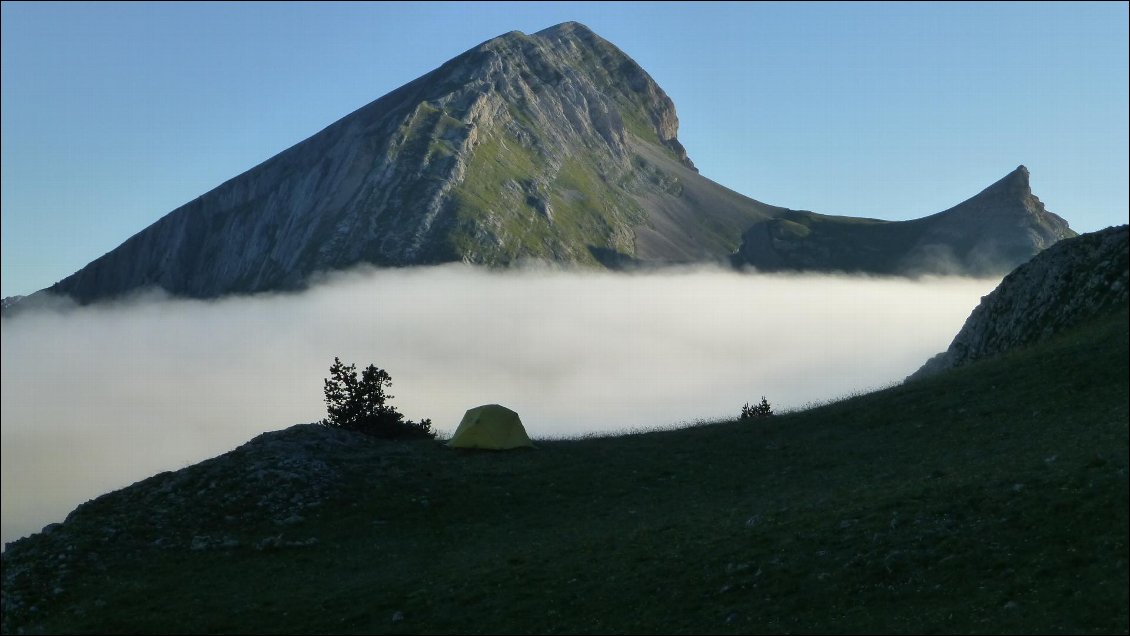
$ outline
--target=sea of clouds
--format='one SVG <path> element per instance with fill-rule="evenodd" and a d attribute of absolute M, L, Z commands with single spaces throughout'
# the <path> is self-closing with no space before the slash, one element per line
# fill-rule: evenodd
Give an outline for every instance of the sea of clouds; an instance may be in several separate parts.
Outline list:
<path fill-rule="evenodd" d="M 335 356 L 363 367 L 372 362 L 392 374 L 394 405 L 410 419 L 431 418 L 440 432 L 453 432 L 466 408 L 496 402 L 517 410 L 534 439 L 667 426 L 738 415 L 741 405 L 766 397 L 778 411 L 898 382 L 948 345 L 974 307 L 999 280 L 959 278 L 878 278 L 814 275 L 765 275 L 699 268 L 633 274 L 542 270 L 490 271 L 459 266 L 397 270 L 359 270 L 330 277 L 306 292 L 196 301 L 147 296 L 92 307 L 31 310 L 2 320 L 2 533 L 5 543 L 59 520 L 81 502 L 164 470 L 175 470 L 234 448 L 259 433 L 324 418 L 323 381 Z"/>

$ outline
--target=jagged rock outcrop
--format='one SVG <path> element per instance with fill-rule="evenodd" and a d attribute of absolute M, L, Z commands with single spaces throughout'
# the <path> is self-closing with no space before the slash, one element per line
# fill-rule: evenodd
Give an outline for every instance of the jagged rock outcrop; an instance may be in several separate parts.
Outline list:
<path fill-rule="evenodd" d="M 1062 241 L 1043 252 L 1005 277 L 1001 284 L 976 307 L 946 352 L 937 355 L 908 379 L 920 378 L 1043 340 L 1095 317 L 1127 305 L 1130 286 L 1130 230 L 1124 225 Z"/>
<path fill-rule="evenodd" d="M 5 297 L 0 301 L 0 311 L 5 313 L 22 302 L 25 297 L 20 295 L 13 295 L 15 296 Z"/>
<path fill-rule="evenodd" d="M 756 224 L 745 233 L 734 262 L 766 271 L 793 270 L 813 270 L 859 272 L 882 274 L 956 274 L 989 275 L 1006 273 L 1057 241 L 1075 235 L 1064 219 L 1048 211 L 1032 192 L 1027 167 L 1020 167 L 968 200 L 946 211 L 919 219 L 897 222 L 829 216 L 792 211 Z"/>

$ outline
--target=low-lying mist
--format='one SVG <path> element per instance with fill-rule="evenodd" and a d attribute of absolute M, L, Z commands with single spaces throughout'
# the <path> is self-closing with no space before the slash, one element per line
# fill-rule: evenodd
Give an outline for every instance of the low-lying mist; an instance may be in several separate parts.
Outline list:
<path fill-rule="evenodd" d="M 467 408 L 497 402 L 517 410 L 534 439 L 737 417 L 742 405 L 766 397 L 778 411 L 898 382 L 949 343 L 978 302 L 998 281 L 966 278 L 898 279 L 746 274 L 704 269 L 625 274 L 540 271 L 498 272 L 447 266 L 403 270 L 359 271 L 335 276 L 303 294 L 254 296 L 206 302 L 152 298 L 78 309 L 30 311 L 2 320 L 2 532 L 5 543 L 60 519 L 81 502 L 164 470 L 175 470 L 231 449 L 259 433 L 324 417 L 323 382 L 335 355 L 362 367 L 372 362 L 392 374 L 394 405 L 412 420 L 428 416 L 442 432 L 452 432 Z"/>

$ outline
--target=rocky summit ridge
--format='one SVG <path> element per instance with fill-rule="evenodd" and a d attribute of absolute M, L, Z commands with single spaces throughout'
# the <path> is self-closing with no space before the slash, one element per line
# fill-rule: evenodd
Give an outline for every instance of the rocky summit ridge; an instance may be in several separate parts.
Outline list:
<path fill-rule="evenodd" d="M 825 216 L 768 205 L 733 192 L 700 175 L 678 138 L 678 118 L 672 100 L 645 70 L 621 50 L 579 23 L 568 22 L 528 35 L 515 30 L 485 42 L 339 120 L 318 133 L 180 207 L 46 291 L 87 303 L 155 287 L 177 296 L 205 298 L 228 294 L 301 289 L 317 274 L 365 264 L 388 267 L 454 262 L 503 267 L 533 260 L 585 267 L 731 261 L 760 269 L 853 270 L 901 274 L 923 271 L 1006 271 L 1070 232 L 1063 220 L 1046 212 L 1027 188 L 1027 170 L 1013 174 L 968 202 L 936 216 L 903 223 Z M 1007 215 L 996 209 L 1028 210 L 1028 216 Z"/>
<path fill-rule="evenodd" d="M 919 219 L 897 222 L 821 215 L 804 211 L 791 211 L 755 224 L 744 233 L 742 244 L 735 256 L 735 263 L 763 270 L 813 270 L 859 272 L 886 274 L 958 274 L 989 275 L 1005 273 L 1061 239 L 1076 236 L 1064 219 L 1048 211 L 1031 190 L 1029 170 L 1023 165 L 969 199 L 945 211 Z"/>

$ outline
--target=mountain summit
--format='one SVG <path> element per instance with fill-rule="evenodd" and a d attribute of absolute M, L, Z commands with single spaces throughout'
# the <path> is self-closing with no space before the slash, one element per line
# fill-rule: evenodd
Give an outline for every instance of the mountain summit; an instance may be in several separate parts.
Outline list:
<path fill-rule="evenodd" d="M 723 258 L 736 248 L 742 229 L 775 211 L 699 177 L 677 136 L 678 121 L 672 100 L 634 60 L 581 24 L 569 22 L 529 35 L 514 31 L 487 41 L 336 122 L 324 130 L 176 210 L 51 289 L 84 302 L 155 284 L 175 294 L 200 297 L 301 287 L 311 273 L 364 263 L 393 266 L 457 261 L 497 266 L 529 258 L 582 264 L 627 258 L 666 262 Z"/>
<path fill-rule="evenodd" d="M 985 240 L 1006 246 L 1005 272 L 1069 230 L 1059 217 L 1024 219 L 1016 226 L 997 222 L 986 236 L 981 220 L 966 220 L 957 207 L 943 220 L 920 223 L 915 252 L 905 256 L 901 240 L 888 250 L 888 233 L 904 224 L 823 216 L 770 206 L 735 193 L 699 175 L 678 138 L 678 120 L 672 100 L 634 60 L 581 24 L 567 22 L 530 35 L 514 31 L 483 43 L 332 124 L 324 130 L 177 209 L 49 290 L 85 303 L 157 286 L 175 295 L 198 297 L 302 288 L 315 273 L 360 265 L 401 266 L 457 261 L 501 267 L 527 260 L 614 267 L 630 263 L 724 262 L 737 253 L 736 262 L 761 268 L 868 269 L 843 253 L 879 250 L 879 269 L 899 273 L 906 257 L 939 252 L 951 257 L 953 268 L 981 270 Z M 988 196 L 1000 183 L 974 198 L 1005 207 L 1032 199 L 1030 191 Z"/>

